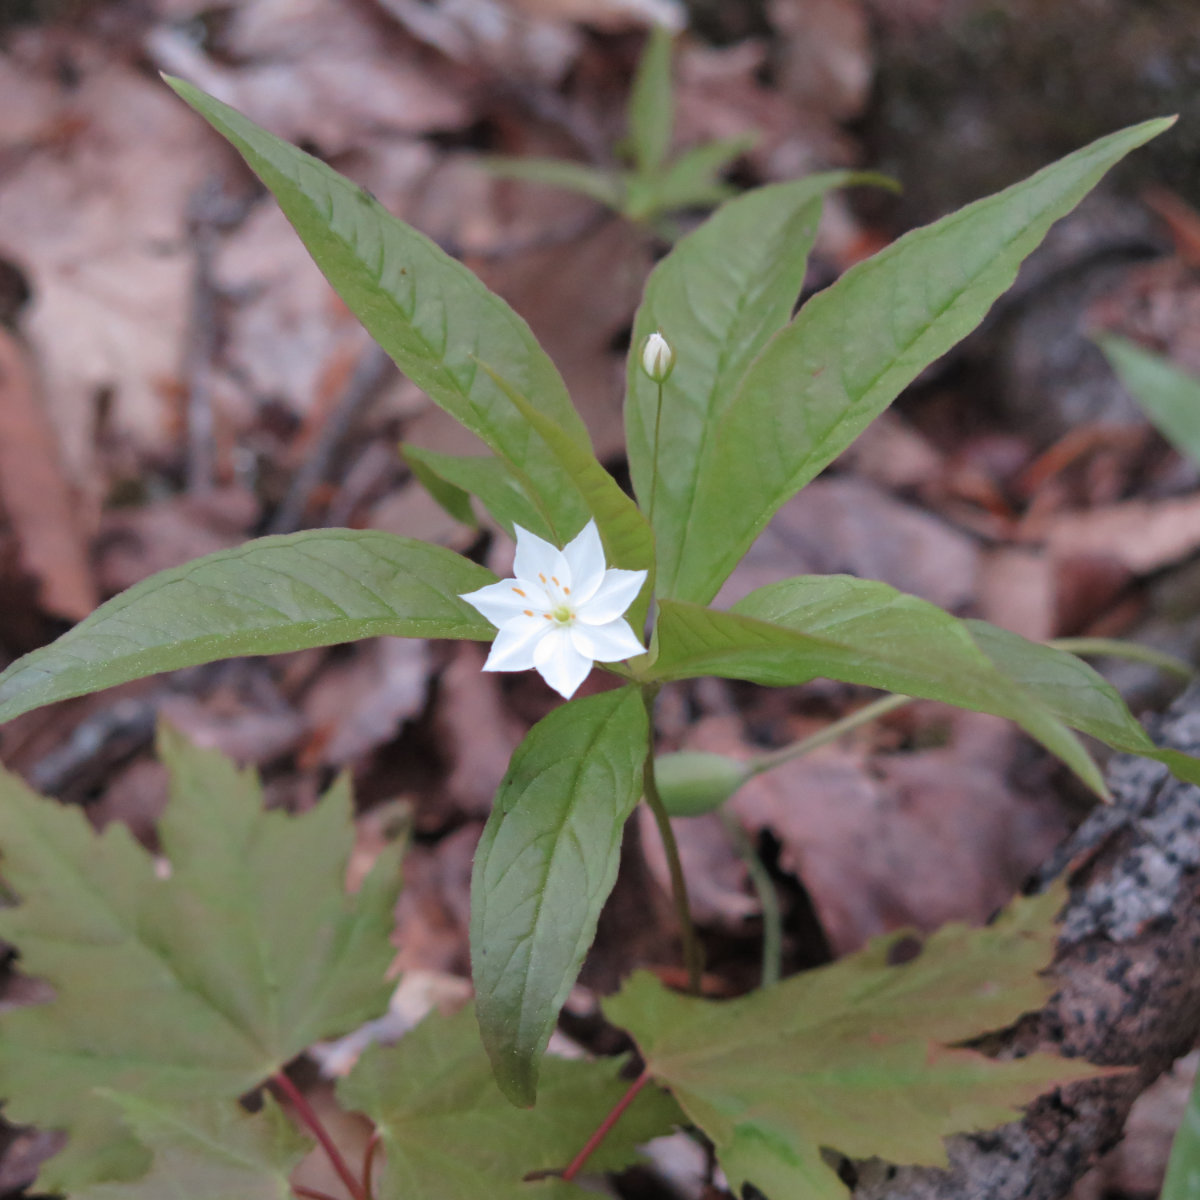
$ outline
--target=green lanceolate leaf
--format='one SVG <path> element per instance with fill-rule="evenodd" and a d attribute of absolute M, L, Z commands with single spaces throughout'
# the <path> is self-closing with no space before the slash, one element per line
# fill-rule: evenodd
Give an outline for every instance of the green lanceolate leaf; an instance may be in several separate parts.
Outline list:
<path fill-rule="evenodd" d="M 752 134 L 701 144 L 683 153 L 664 168 L 661 174 L 647 183 L 657 212 L 714 205 L 730 198 L 734 189 L 719 180 L 720 173 L 755 144 L 756 139 Z"/>
<path fill-rule="evenodd" d="M 611 208 L 618 209 L 623 201 L 623 188 L 618 173 L 567 160 L 544 158 L 522 158 L 496 156 L 483 159 L 481 164 L 495 176 L 570 190 L 587 196 Z"/>
<path fill-rule="evenodd" d="M 385 635 L 489 640 L 496 630 L 458 596 L 495 580 L 492 573 L 447 549 L 377 531 L 317 530 L 259 539 L 151 576 L 109 601 L 51 645 L 20 658 L 0 675 L 0 722 L 46 704 L 161 672 L 236 656 L 276 653 Z"/>
<path fill-rule="evenodd" d="M 756 590 L 726 613 L 676 601 L 663 601 L 658 625 L 659 655 L 648 674 L 657 680 L 716 674 L 776 686 L 798 684 L 823 676 L 994 714 L 1013 720 L 1065 762 L 1098 794 L 1106 795 L 1100 772 L 1069 728 L 1077 729 L 1118 748 L 1160 759 L 1182 778 L 1200 782 L 1200 762 L 1178 752 L 1156 749 L 1110 685 L 1080 659 L 979 622 L 962 622 L 938 607 L 877 582 L 842 576 L 798 577 Z"/>
<path fill-rule="evenodd" d="M 393 1048 L 369 1047 L 337 1092 L 345 1108 L 365 1112 L 381 1130 L 386 1159 L 379 1182 L 378 1200 L 415 1200 L 418 1196 L 449 1200 L 528 1200 L 532 1197 L 562 1200 L 587 1194 L 581 1188 L 552 1178 L 526 1183 L 526 1176 L 565 1168 L 628 1087 L 612 1060 L 597 1062 L 545 1060 L 538 1104 L 531 1110 L 514 1109 L 496 1087 L 469 1008 L 450 1018 L 432 1015 Z M 636 1161 L 636 1145 L 669 1132 L 680 1113 L 661 1091 L 649 1087 L 638 1096 L 588 1163 L 588 1173 L 620 1169 Z"/>
<path fill-rule="evenodd" d="M 171 1105 L 149 1102 L 142 1097 L 106 1091 L 97 1096 L 97 1102 L 109 1101 L 118 1107 L 128 1128 L 154 1154 L 149 1173 L 134 1182 L 95 1184 L 72 1193 L 72 1200 L 233 1200 L 292 1200 L 289 1174 L 311 1147 L 311 1143 L 295 1129 L 268 1095 L 262 1112 L 251 1115 L 232 1100 Z"/>
<path fill-rule="evenodd" d="M 973 329 L 1013 280 L 1021 261 L 1038 245 L 1051 225 L 1075 206 L 1116 161 L 1169 126 L 1167 119 L 1148 122 L 1103 138 L 1008 189 L 905 236 L 808 301 L 793 322 L 772 339 L 740 381 L 733 403 L 706 431 L 701 461 L 692 474 L 695 492 L 677 561 L 661 578 L 669 596 L 706 603 L 780 506 L 838 455 L 919 373 Z M 687 351 L 681 343 L 669 388 L 685 368 Z M 663 325 L 669 339 L 682 336 Z"/>
<path fill-rule="evenodd" d="M 460 523 L 472 527 L 478 527 L 478 521 L 471 503 L 471 492 L 446 479 L 425 457 L 427 453 L 419 447 L 406 446 L 402 442 L 399 447 L 400 455 L 409 467 L 414 477 L 447 514 Z M 494 456 L 471 456 L 473 461 L 483 464 L 486 470 L 490 465 L 505 470 Z M 453 458 L 455 465 L 463 461 L 464 456 L 450 456 L 442 455 L 438 457 Z"/>
<path fill-rule="evenodd" d="M 495 520 L 511 534 L 517 524 L 548 539 L 551 533 L 512 472 L 495 456 L 451 455 L 403 443 L 400 452 L 419 481 L 451 516 L 465 524 L 477 525 L 470 501 L 471 496 L 477 497 Z"/>
<path fill-rule="evenodd" d="M 600 910 L 615 881 L 624 823 L 641 795 L 643 763 L 648 750 L 648 722 L 639 690 L 623 688 L 564 704 L 535 726 L 514 754 L 476 852 L 472 882 L 471 946 L 479 1025 L 500 1089 L 515 1103 L 528 1106 L 535 1100 L 540 1058 L 593 937 Z"/>
<path fill-rule="evenodd" d="M 633 83 L 629 105 L 629 136 L 635 167 L 640 174 L 651 175 L 661 167 L 669 150 L 674 120 L 674 103 L 671 74 L 672 38 L 670 30 L 655 23 L 648 35 Z"/>
<path fill-rule="evenodd" d="M 1016 682 L 1024 695 L 1031 698 L 1068 725 L 1120 751 L 1140 755 L 1164 763 L 1177 777 L 1200 785 L 1200 761 L 1180 751 L 1157 748 L 1139 723 L 1135 720 L 1117 691 L 1092 668 L 1073 654 L 1028 640 L 984 621 L 968 620 L 964 624 L 976 645 L 1004 675 Z"/>
<path fill-rule="evenodd" d="M 1178 368 L 1163 356 L 1149 352 L 1122 338 L 1107 336 L 1096 341 L 1127 390 L 1131 393 L 1153 423 L 1175 448 L 1194 462 L 1200 463 L 1200 379 Z"/>
<path fill-rule="evenodd" d="M 584 425 L 571 404 L 560 375 L 523 320 L 471 272 L 422 235 L 393 216 L 363 190 L 315 158 L 258 127 L 235 110 L 179 79 L 166 79 L 170 86 L 223 136 L 229 140 L 272 193 L 330 283 L 379 344 L 419 387 L 488 445 L 516 474 L 561 544 L 586 521 L 567 475 L 492 380 L 478 370 L 477 360 L 489 362 L 585 448 L 590 445 Z"/>
<path fill-rule="evenodd" d="M 1054 985 L 1040 974 L 1052 957 L 1055 935 L 1053 920 L 1065 897 L 1059 892 L 1020 902 L 982 931 L 954 924 L 929 937 L 917 959 L 897 967 L 888 962 L 900 934 L 875 940 L 861 953 L 731 1002 L 710 1002 L 668 992 L 650 973 L 637 973 L 603 1009 L 610 1020 L 633 1034 L 652 1077 L 671 1091 L 690 1119 L 711 1138 L 736 1196 L 747 1180 L 772 1197 L 802 1196 L 816 1200 L 845 1200 L 848 1191 L 820 1153 L 825 1146 L 853 1158 L 881 1157 L 895 1163 L 944 1164 L 943 1138 L 956 1131 L 988 1129 L 1018 1118 L 1020 1108 L 1048 1088 L 1097 1073 L 1089 1064 L 1040 1054 L 1002 1063 L 954 1046 L 1012 1023 L 1023 1013 L 1041 1007 Z"/>
<path fill-rule="evenodd" d="M 651 513 L 658 544 L 659 594 L 675 595 L 683 550 L 699 533 L 691 527 L 700 458 L 745 371 L 771 335 L 788 321 L 800 291 L 825 192 L 855 179 L 850 173 L 838 172 L 759 189 L 727 203 L 697 230 L 681 240 L 652 273 L 635 320 L 627 369 L 626 435 L 634 486 L 643 510 Z M 658 413 L 659 388 L 642 370 L 641 353 L 646 337 L 660 329 L 675 353 L 675 367 L 662 389 L 661 419 Z M 653 485 L 655 424 L 659 427 L 659 479 Z"/>
<path fill-rule="evenodd" d="M 80 810 L 39 798 L 12 775 L 0 775 L 0 872 L 20 903 L 0 912 L 0 935 L 19 949 L 23 970 L 50 983 L 54 1001 L 0 1016 L 0 1085 L 10 1119 L 68 1133 L 66 1148 L 42 1167 L 41 1190 L 71 1192 L 90 1183 L 134 1179 L 147 1168 L 147 1151 L 123 1125 L 118 1107 L 98 1101 L 93 1089 L 108 1088 L 159 1106 L 238 1098 L 318 1039 L 342 1034 L 385 1010 L 390 990 L 385 975 L 394 953 L 389 940 L 399 882 L 398 853 L 386 852 L 355 897 L 344 895 L 344 874 L 354 838 L 349 790 L 343 784 L 302 817 L 264 812 L 257 780 L 211 752 L 195 749 L 167 731 L 160 746 L 171 775 L 171 798 L 159 832 L 172 871 L 166 879 L 124 826 L 115 823 L 96 836 Z"/>

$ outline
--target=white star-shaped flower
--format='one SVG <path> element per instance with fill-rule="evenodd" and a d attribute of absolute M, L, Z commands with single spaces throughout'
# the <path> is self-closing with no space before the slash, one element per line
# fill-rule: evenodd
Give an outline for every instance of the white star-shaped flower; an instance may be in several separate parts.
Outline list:
<path fill-rule="evenodd" d="M 484 671 L 537 670 L 553 689 L 569 700 L 596 662 L 614 662 L 645 652 L 642 644 L 623 616 L 642 588 L 648 572 L 607 568 L 602 543 L 593 520 L 562 550 L 516 525 L 517 544 L 512 577 L 461 596 L 498 628 Z"/>

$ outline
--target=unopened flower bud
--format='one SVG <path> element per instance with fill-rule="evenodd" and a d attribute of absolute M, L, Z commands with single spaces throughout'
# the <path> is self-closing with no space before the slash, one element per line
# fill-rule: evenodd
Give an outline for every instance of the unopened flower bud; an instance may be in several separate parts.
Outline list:
<path fill-rule="evenodd" d="M 656 331 L 647 337 L 643 346 L 641 360 L 643 369 L 649 378 L 657 384 L 665 383 L 673 370 L 675 359 L 673 350 L 661 332 Z"/>
<path fill-rule="evenodd" d="M 751 775 L 746 764 L 723 755 L 706 752 L 686 750 L 657 756 L 654 767 L 657 786 L 665 811 L 672 817 L 696 816 L 713 811 L 728 799 Z"/>

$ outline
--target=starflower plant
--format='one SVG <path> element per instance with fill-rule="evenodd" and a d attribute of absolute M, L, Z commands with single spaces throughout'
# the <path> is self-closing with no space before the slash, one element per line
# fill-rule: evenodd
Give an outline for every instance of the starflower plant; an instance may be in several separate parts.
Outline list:
<path fill-rule="evenodd" d="M 566 701 L 533 727 L 514 754 L 474 856 L 470 948 L 478 1025 L 497 1085 L 517 1106 L 535 1103 L 542 1057 L 615 880 L 627 818 L 643 799 L 656 818 L 670 871 L 692 997 L 671 996 L 653 976 L 637 976 L 607 1011 L 637 1038 L 647 1067 L 630 1092 L 662 1083 L 708 1135 L 734 1188 L 835 1200 L 846 1194 L 826 1151 L 935 1163 L 957 1120 L 981 1129 L 1015 1118 L 1017 1105 L 1091 1068 L 1040 1055 L 999 1063 L 963 1047 L 1042 1003 L 1055 897 L 1020 906 L 967 956 L 953 929 L 902 978 L 925 982 L 891 990 L 887 946 L 870 948 L 850 973 L 814 972 L 775 984 L 725 1010 L 698 997 L 702 962 L 654 755 L 655 696 L 666 683 L 708 675 L 784 687 L 823 677 L 1002 716 L 1016 723 L 1104 797 L 1104 778 L 1077 734 L 1164 762 L 1179 778 L 1200 783 L 1198 760 L 1154 745 L 1113 688 L 1079 658 L 981 621 L 965 620 L 873 580 L 803 575 L 759 588 L 728 609 L 712 605 L 724 581 L 778 509 L 841 454 L 916 376 L 980 322 L 1025 258 L 1117 161 L 1171 124 L 1157 119 L 1106 136 L 1001 192 L 901 238 L 795 309 L 826 192 L 865 181 L 840 171 L 764 187 L 728 201 L 655 266 L 634 321 L 625 383 L 626 448 L 632 494 L 600 463 L 559 373 L 524 321 L 471 272 L 335 171 L 187 83 L 169 85 L 238 150 L 274 196 L 338 294 L 410 379 L 479 439 L 478 454 L 451 455 L 405 446 L 414 473 L 458 520 L 477 522 L 479 506 L 518 543 L 511 580 L 449 549 L 375 530 L 313 530 L 252 541 L 145 579 L 0 675 L 0 719 L 140 677 L 238 655 L 270 654 L 382 635 L 491 641 L 487 670 L 536 669 Z M 223 979 L 178 1003 L 178 1020 L 238 1031 L 205 996 L 243 994 L 225 964 L 192 944 L 187 895 L 177 905 L 188 969 L 170 976 L 145 955 L 161 951 L 154 880 L 143 870 L 144 907 L 130 917 L 125 892 L 81 934 L 58 932 L 47 870 L 23 875 L 47 915 L 42 960 L 55 967 L 61 945 L 104 940 L 127 947 L 147 981 Z M 310 978 L 308 949 L 278 948 L 295 983 L 280 1001 L 258 939 L 238 961 L 259 971 L 262 1013 L 242 1042 L 263 1049 L 261 1070 L 282 1071 L 303 1031 L 326 1036 L 330 981 Z M 128 1073 L 148 1052 L 119 1046 L 109 1075 L 94 1056 L 92 1030 L 80 1028 L 88 1082 L 42 1098 L 32 1116 L 86 1145 L 85 1097 L 106 1087 L 135 1092 L 148 1077 Z M 369 1068 L 350 1093 L 357 1107 L 380 1111 L 389 1165 L 423 1149 L 407 1114 L 429 1108 L 407 1071 Z M 25 1065 L 0 1041 L 0 1086 L 17 1090 L 47 1077 L 36 1051 L 55 1036 L 48 1017 Z M 417 1044 L 411 1062 L 455 1077 L 443 1094 L 480 1096 L 483 1085 L 449 1053 Z M 252 1084 L 223 1041 L 203 1081 L 234 1099 Z M 694 775 L 709 765 L 694 756 L 685 763 L 689 795 L 724 795 L 744 774 L 720 768 L 712 789 Z M 353 947 L 359 934 L 330 908 L 312 919 L 326 947 Z M 78 1152 L 90 1172 L 50 1178 L 63 1191 L 118 1177 L 110 1162 Z M 192 841 L 171 828 L 184 864 L 217 844 L 195 809 Z M 106 835 L 106 881 L 125 879 L 126 843 Z M 610 688 L 573 697 L 594 662 L 608 669 Z M 368 924 L 385 939 L 390 900 L 373 891 Z M 261 889 L 266 904 L 288 903 L 266 882 L 287 876 L 272 858 Z M 25 845 L 36 858 L 47 844 L 33 814 Z M 528 1195 L 519 1164 L 504 1160 L 513 1173 L 504 1196 Z M 189 1094 L 173 1064 L 153 1086 Z M 573 1161 L 549 1187 L 563 1195 L 580 1164 Z M 306 1003 L 320 1018 L 278 1031 Z M 382 1197 L 407 1196 L 398 1167 Z M 72 824 L 80 863 L 90 862 L 85 836 Z M 368 1182 L 345 1179 L 356 1200 L 370 1197 Z M 1012 953 L 1007 971 L 996 969 L 995 946 Z"/>
<path fill-rule="evenodd" d="M 519 671 L 535 669 L 555 691 L 569 700 L 597 662 L 610 664 L 645 652 L 624 615 L 641 590 L 648 572 L 606 568 L 603 548 L 595 522 L 590 520 L 578 536 L 561 550 L 520 526 L 515 527 L 517 543 L 512 577 L 461 596 L 498 628 L 484 671 Z"/>

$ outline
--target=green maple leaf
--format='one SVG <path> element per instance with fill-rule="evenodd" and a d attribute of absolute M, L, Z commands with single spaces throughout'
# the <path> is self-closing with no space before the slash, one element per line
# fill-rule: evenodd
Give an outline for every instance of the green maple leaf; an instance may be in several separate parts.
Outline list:
<path fill-rule="evenodd" d="M 81 812 L 35 796 L 14 776 L 0 773 L 0 873 L 21 902 L 0 914 L 0 936 L 17 945 L 23 970 L 52 984 L 54 1001 L 5 1014 L 0 1021 L 0 1087 L 10 1120 L 68 1132 L 66 1149 L 46 1164 L 38 1183 L 43 1190 L 73 1190 L 99 1181 L 135 1179 L 148 1166 L 148 1152 L 122 1123 L 118 1107 L 98 1101 L 94 1089 L 105 1088 L 161 1104 L 235 1098 L 253 1088 L 318 1039 L 340 1034 L 385 1010 L 390 990 L 384 976 L 393 954 L 389 941 L 400 870 L 396 853 L 386 854 L 354 897 L 344 895 L 344 871 L 354 838 L 349 787 L 341 782 L 311 811 L 299 817 L 264 811 L 257 777 L 163 729 L 159 751 L 171 774 L 170 803 L 158 829 L 171 874 L 162 879 L 151 856 L 117 823 L 96 836 Z"/>
<path fill-rule="evenodd" d="M 344 1108 L 365 1112 L 381 1131 L 386 1158 L 378 1200 L 403 1200 L 436 1196 L 440 1200 L 564 1200 L 581 1195 L 580 1189 L 551 1176 L 525 1183 L 526 1175 L 565 1168 L 628 1088 L 613 1060 L 590 1062 L 548 1058 L 543 1061 L 536 1107 L 517 1110 L 497 1087 L 470 1008 L 448 1018 L 432 1015 L 393 1048 L 370 1047 L 337 1092 Z M 650 1087 L 641 1092 L 588 1162 L 588 1172 L 620 1169 L 636 1161 L 636 1145 L 670 1132 L 681 1116 L 668 1095 Z"/>
<path fill-rule="evenodd" d="M 825 1148 L 859 1159 L 877 1156 L 896 1163 L 945 1164 L 944 1138 L 951 1133 L 992 1128 L 1020 1117 L 1019 1108 L 1050 1088 L 1098 1073 L 1096 1066 L 1039 1053 L 1014 1061 L 997 1061 L 954 1045 L 1010 1024 L 1023 1013 L 1041 1007 L 1053 987 L 1040 973 L 1051 961 L 1055 937 L 1053 920 L 1065 897 L 1056 891 L 1033 899 L 1019 900 L 991 926 L 977 930 L 952 924 L 929 937 L 917 959 L 900 966 L 888 965 L 901 934 L 877 939 L 859 954 L 732 1002 L 715 1003 L 670 993 L 648 973 L 638 973 L 604 1007 L 608 1018 L 634 1035 L 653 1078 L 670 1090 L 689 1117 L 711 1138 L 736 1195 L 747 1180 L 775 1200 L 800 1194 L 812 1200 L 845 1200 L 846 1190 L 822 1153 Z"/>
<path fill-rule="evenodd" d="M 71 1200 L 242 1200 L 289 1200 L 292 1196 L 288 1175 L 312 1145 L 288 1120 L 268 1095 L 263 1112 L 251 1116 L 232 1101 L 205 1101 L 183 1106 L 167 1106 L 124 1094 L 109 1092 L 101 1094 L 118 1106 L 128 1127 L 154 1155 L 152 1167 L 144 1177 L 131 1183 L 99 1183 L 73 1193 Z"/>

